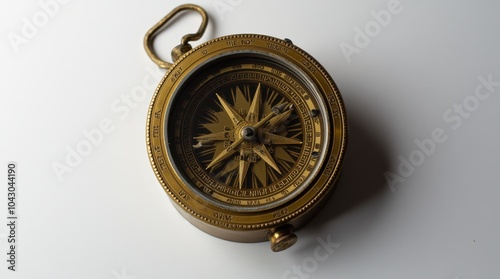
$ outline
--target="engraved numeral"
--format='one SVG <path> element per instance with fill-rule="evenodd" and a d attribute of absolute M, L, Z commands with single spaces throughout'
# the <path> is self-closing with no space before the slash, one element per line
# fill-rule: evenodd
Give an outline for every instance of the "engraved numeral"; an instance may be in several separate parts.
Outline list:
<path fill-rule="evenodd" d="M 186 201 L 189 201 L 190 200 L 190 196 L 183 190 L 180 190 L 179 195 L 180 197 Z"/>
<path fill-rule="evenodd" d="M 233 216 L 226 214 L 225 214 L 218 212 L 214 212 L 213 216 L 218 219 L 224 221 L 232 221 L 233 217 Z"/>
<path fill-rule="evenodd" d="M 153 137 L 159 137 L 160 131 L 159 127 L 160 126 L 156 125 L 154 126 L 153 127 Z"/>
<path fill-rule="evenodd" d="M 280 218 L 284 216 L 284 215 L 288 213 L 288 209 L 286 208 L 283 209 L 275 212 L 273 214 L 274 219 L 275 218 Z"/>

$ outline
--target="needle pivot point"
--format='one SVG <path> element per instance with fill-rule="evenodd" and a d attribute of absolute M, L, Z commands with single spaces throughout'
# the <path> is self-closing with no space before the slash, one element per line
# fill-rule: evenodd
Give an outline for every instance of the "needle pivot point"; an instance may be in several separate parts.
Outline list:
<path fill-rule="evenodd" d="M 254 127 L 250 126 L 246 126 L 242 128 L 240 134 L 241 132 L 241 135 L 244 139 L 246 141 L 255 141 L 257 133 Z"/>

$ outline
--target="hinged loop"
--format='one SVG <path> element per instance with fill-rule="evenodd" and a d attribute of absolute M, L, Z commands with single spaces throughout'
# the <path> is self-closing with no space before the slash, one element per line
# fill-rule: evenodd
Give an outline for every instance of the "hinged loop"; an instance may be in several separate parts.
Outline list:
<path fill-rule="evenodd" d="M 144 38 L 144 45 L 146 52 L 151 59 L 161 68 L 167 69 L 171 67 L 173 64 L 162 60 L 158 57 L 155 51 L 154 52 L 153 42 L 155 38 L 171 19 L 180 12 L 184 10 L 193 10 L 198 12 L 202 17 L 202 22 L 197 32 L 192 34 L 187 34 L 181 38 L 181 44 L 172 49 L 171 55 L 174 62 L 181 56 L 193 48 L 188 42 L 193 41 L 200 39 L 205 31 L 208 21 L 208 17 L 204 9 L 197 5 L 191 4 L 186 4 L 177 7 L 168 14 L 163 18 L 147 32 Z"/>

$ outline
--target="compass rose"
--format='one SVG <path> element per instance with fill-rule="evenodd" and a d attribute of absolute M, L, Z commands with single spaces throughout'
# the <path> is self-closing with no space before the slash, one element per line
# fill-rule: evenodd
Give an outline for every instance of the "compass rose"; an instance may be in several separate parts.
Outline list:
<path fill-rule="evenodd" d="M 259 82 L 250 102 L 238 87 L 234 90 L 234 103 L 241 105 L 235 108 L 219 94 L 215 94 L 222 111 L 214 112 L 206 119 L 211 119 L 211 124 L 219 122 L 220 118 L 224 117 L 230 120 L 230 126 L 220 132 L 220 126 L 213 132 L 193 137 L 198 143 L 192 147 L 196 149 L 209 147 L 213 156 L 205 168 L 210 171 L 220 171 L 216 174 L 216 178 L 226 177 L 227 183 L 237 176 L 237 182 L 235 186 L 240 189 L 249 188 L 257 188 L 257 179 L 263 187 L 267 185 L 267 176 L 270 176 L 272 181 L 277 180 L 277 176 L 281 176 L 283 172 L 289 170 L 296 158 L 295 152 L 285 147 L 289 145 L 301 146 L 301 131 L 287 138 L 288 128 L 293 131 L 297 127 L 286 127 L 291 124 L 291 119 L 296 118 L 293 113 L 293 106 L 283 98 L 277 101 L 278 95 L 274 90 L 264 95 L 268 98 L 263 100 L 262 87 Z M 214 125 L 203 125 L 208 128 Z M 245 87 L 245 91 L 249 91 L 249 87 Z M 251 186 L 245 184 L 250 181 Z M 248 174 L 251 168 L 252 175 Z M 241 101 L 243 97 L 247 102 Z"/>

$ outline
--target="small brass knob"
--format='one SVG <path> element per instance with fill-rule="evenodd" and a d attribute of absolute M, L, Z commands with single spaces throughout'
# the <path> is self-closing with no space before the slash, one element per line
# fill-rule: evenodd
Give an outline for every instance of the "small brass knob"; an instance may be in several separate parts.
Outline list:
<path fill-rule="evenodd" d="M 192 46 L 189 44 L 184 44 L 186 45 L 180 44 L 172 49 L 171 54 L 172 58 L 174 63 L 183 55 L 192 49 Z"/>
<path fill-rule="evenodd" d="M 284 250 L 292 246 L 296 243 L 298 238 L 293 232 L 293 226 L 288 224 L 283 226 L 273 229 L 268 232 L 268 236 L 270 243 L 272 252 L 279 252 Z"/>

